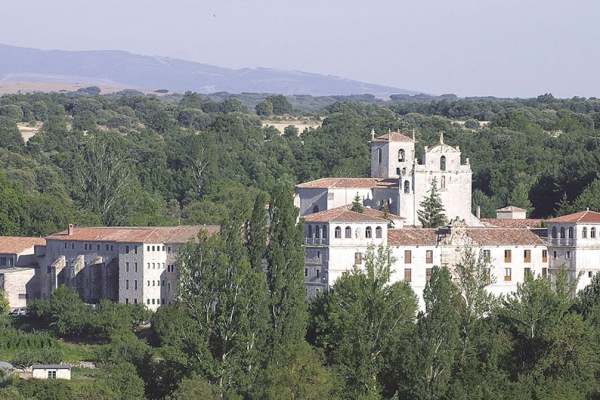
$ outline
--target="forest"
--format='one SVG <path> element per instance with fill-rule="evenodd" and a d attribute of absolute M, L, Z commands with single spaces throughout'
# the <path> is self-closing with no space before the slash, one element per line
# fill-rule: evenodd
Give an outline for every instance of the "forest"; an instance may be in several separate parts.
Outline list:
<path fill-rule="evenodd" d="M 56 289 L 51 299 L 34 301 L 26 316 L 2 316 L 0 323 L 0 357 L 22 367 L 36 362 L 91 361 L 99 367 L 93 370 L 74 367 L 74 381 L 39 382 L 6 378 L 3 395 L 7 398 L 168 399 L 199 398 L 254 399 L 519 399 L 600 399 L 600 280 L 597 275 L 585 291 L 572 296 L 573 283 L 563 273 L 554 285 L 539 276 L 527 279 L 514 294 L 498 299 L 486 292 L 485 261 L 467 248 L 454 278 L 444 268 L 435 268 L 424 294 L 426 309 L 419 312 L 415 293 L 405 282 L 387 283 L 393 261 L 387 248 L 372 248 L 365 257 L 365 269 L 356 269 L 336 282 L 330 291 L 309 304 L 304 301 L 302 228 L 292 203 L 293 185 L 328 176 L 369 177 L 369 141 L 372 128 L 379 135 L 395 130 L 416 138 L 417 156 L 423 147 L 435 145 L 443 131 L 445 143 L 459 147 L 473 170 L 473 209 L 480 206 L 482 217 L 495 217 L 495 210 L 510 204 L 527 209 L 532 218 L 547 218 L 589 208 L 600 212 L 600 99 L 558 99 L 547 93 L 534 99 L 437 99 L 429 102 L 394 99 L 387 103 L 337 101 L 316 110 L 297 110 L 285 96 L 271 95 L 250 108 L 235 97 L 218 101 L 196 93 L 186 92 L 178 102 L 164 102 L 154 96 L 126 95 L 108 98 L 91 89 L 72 93 L 3 95 L 0 100 L 0 235 L 45 236 L 65 229 L 69 223 L 84 226 L 160 226 L 184 224 L 221 224 L 221 233 L 199 237 L 200 246 L 186 245 L 178 256 L 181 264 L 180 300 L 151 315 L 142 307 L 104 302 L 92 307 L 81 302 L 75 293 L 64 287 Z M 18 127 L 39 127 L 39 131 L 25 143 Z M 293 121 L 313 121 L 317 127 L 298 130 Z M 268 123 L 291 121 L 282 134 Z M 265 206 L 273 223 L 266 225 Z"/>

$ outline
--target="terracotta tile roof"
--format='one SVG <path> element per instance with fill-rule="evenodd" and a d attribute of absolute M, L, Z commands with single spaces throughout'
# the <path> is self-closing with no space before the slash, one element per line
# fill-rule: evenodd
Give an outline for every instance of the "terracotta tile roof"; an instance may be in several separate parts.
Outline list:
<path fill-rule="evenodd" d="M 527 228 L 466 228 L 466 235 L 472 239 L 476 243 L 483 246 L 502 245 L 544 245 L 542 239 Z"/>
<path fill-rule="evenodd" d="M 372 188 L 377 183 L 377 178 L 323 178 L 317 180 L 304 183 L 296 186 L 298 188 Z"/>
<path fill-rule="evenodd" d="M 407 136 L 404 135 L 397 132 L 391 132 L 391 133 L 380 136 L 373 139 L 374 142 L 382 142 L 382 141 L 386 142 L 390 141 L 395 142 L 413 142 L 413 140 Z"/>
<path fill-rule="evenodd" d="M 57 233 L 47 237 L 48 240 L 87 241 L 99 241 L 133 243 L 185 243 L 189 239 L 196 236 L 201 229 L 205 229 L 210 233 L 218 232 L 219 226 L 187 226 L 165 227 L 74 227 L 72 235 L 68 235 L 68 230 Z"/>
<path fill-rule="evenodd" d="M 406 228 L 404 229 L 392 229 L 388 230 L 388 245 L 391 246 L 436 246 L 436 230 L 429 228 Z"/>
<path fill-rule="evenodd" d="M 0 236 L 0 254 L 18 254 L 36 245 L 45 245 L 47 241 L 43 238 L 35 237 L 24 237 L 4 236 Z"/>
<path fill-rule="evenodd" d="M 367 223 L 369 222 L 380 223 L 387 222 L 387 220 L 383 218 L 383 212 L 366 207 L 363 208 L 363 213 L 361 213 L 350 211 L 351 205 L 343 206 L 308 215 L 304 217 L 306 222 L 354 222 L 363 222 Z M 403 218 L 400 216 L 389 214 L 388 217 L 392 220 L 398 220 Z"/>
<path fill-rule="evenodd" d="M 484 218 L 479 219 L 487 226 L 491 227 L 514 228 L 538 228 L 541 226 L 543 219 L 500 219 Z"/>
<path fill-rule="evenodd" d="M 576 213 L 555 218 L 547 220 L 546 222 L 551 223 L 578 223 L 576 222 L 585 223 L 600 223 L 600 213 L 592 211 L 588 210 Z"/>

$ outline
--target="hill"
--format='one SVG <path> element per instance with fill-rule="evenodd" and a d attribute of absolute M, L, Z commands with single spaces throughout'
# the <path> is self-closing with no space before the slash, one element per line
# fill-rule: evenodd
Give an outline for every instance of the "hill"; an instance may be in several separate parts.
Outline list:
<path fill-rule="evenodd" d="M 386 98 L 393 94 L 404 94 L 413 95 L 419 93 L 391 87 L 366 83 L 342 78 L 303 72 L 263 68 L 230 69 L 206 64 L 165 57 L 136 55 L 123 51 L 70 51 L 54 50 L 48 51 L 4 45 L 0 44 L 0 81 L 21 82 L 50 82 L 73 83 L 130 88 L 167 89 L 173 91 L 192 91 L 200 93 L 228 92 L 233 93 L 276 93 L 286 95 L 301 95 L 324 96 L 335 95 L 368 94 Z"/>

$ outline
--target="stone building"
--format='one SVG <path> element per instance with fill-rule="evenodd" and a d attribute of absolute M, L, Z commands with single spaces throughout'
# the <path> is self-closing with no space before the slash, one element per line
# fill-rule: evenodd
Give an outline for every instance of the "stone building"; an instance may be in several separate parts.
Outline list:
<path fill-rule="evenodd" d="M 22 308 L 26 308 L 29 301 L 39 296 L 39 283 L 36 278 L 36 274 L 39 259 L 43 257 L 45 238 L 4 236 L 0 238 L 0 289 L 9 301 L 9 305 L 11 309 Z"/>
<path fill-rule="evenodd" d="M 177 280 L 176 250 L 187 241 L 196 237 L 202 228 L 210 232 L 217 232 L 219 228 L 214 226 L 140 227 L 95 227 L 81 228 L 70 225 L 67 230 L 52 235 L 46 238 L 46 253 L 40 269 L 41 297 L 47 299 L 52 289 L 63 284 L 75 288 L 84 302 L 96 303 L 101 299 L 107 299 L 123 303 L 144 304 L 151 310 L 156 310 L 159 306 L 168 304 L 174 299 Z"/>

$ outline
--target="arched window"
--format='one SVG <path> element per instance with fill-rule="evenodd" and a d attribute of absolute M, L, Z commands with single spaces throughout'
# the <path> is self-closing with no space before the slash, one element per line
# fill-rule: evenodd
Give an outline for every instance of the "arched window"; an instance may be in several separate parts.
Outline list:
<path fill-rule="evenodd" d="M 365 231 L 365 238 L 372 238 L 372 228 L 369 226 L 368 226 Z"/>
<path fill-rule="evenodd" d="M 382 228 L 380 227 L 376 227 L 376 238 L 382 238 Z"/>
<path fill-rule="evenodd" d="M 441 156 L 440 159 L 440 170 L 445 171 L 446 169 L 446 158 L 445 156 Z"/>
<path fill-rule="evenodd" d="M 557 229 L 555 225 L 552 229 L 552 238 L 557 238 Z"/>
<path fill-rule="evenodd" d="M 322 230 L 322 236 L 324 239 L 327 238 L 327 226 L 325 225 L 323 225 Z"/>
<path fill-rule="evenodd" d="M 587 238 L 587 227 L 583 227 L 582 232 L 582 238 Z"/>
<path fill-rule="evenodd" d="M 407 179 L 404 183 L 404 193 L 408 194 L 409 192 L 410 194 L 410 183 Z"/>
<path fill-rule="evenodd" d="M 317 224 L 315 227 L 315 238 L 320 238 L 320 228 Z"/>
<path fill-rule="evenodd" d="M 380 165 L 382 162 L 382 150 L 380 147 L 378 150 L 378 161 Z"/>
<path fill-rule="evenodd" d="M 591 227 L 590 234 L 590 238 L 596 238 L 596 229 L 594 226 L 592 229 Z"/>
<path fill-rule="evenodd" d="M 440 187 L 441 189 L 445 189 L 446 185 L 446 180 L 445 176 L 442 176 L 441 179 Z"/>
<path fill-rule="evenodd" d="M 404 162 L 405 160 L 405 151 L 404 149 L 400 149 L 398 152 L 398 162 Z"/>
<path fill-rule="evenodd" d="M 563 238 L 565 238 L 565 229 L 566 228 L 562 227 L 560 229 L 560 236 L 561 240 Z"/>
<path fill-rule="evenodd" d="M 313 213 L 317 213 L 319 212 L 319 208 L 318 205 L 315 205 L 312 210 Z"/>
<path fill-rule="evenodd" d="M 401 171 L 400 167 L 397 167 L 396 170 L 396 175 L 400 176 L 401 175 Z"/>
<path fill-rule="evenodd" d="M 568 237 L 569 239 L 573 239 L 574 237 L 574 232 L 573 227 L 569 227 L 568 232 Z"/>
<path fill-rule="evenodd" d="M 345 238 L 351 238 L 351 229 L 349 226 L 345 228 Z"/>
<path fill-rule="evenodd" d="M 312 225 L 308 225 L 308 238 L 312 238 L 313 236 L 313 232 Z"/>
<path fill-rule="evenodd" d="M 406 175 L 406 167 L 405 167 L 403 168 L 402 169 L 402 175 Z"/>
<path fill-rule="evenodd" d="M 338 225 L 335 229 L 335 238 L 341 238 L 341 229 Z"/>

